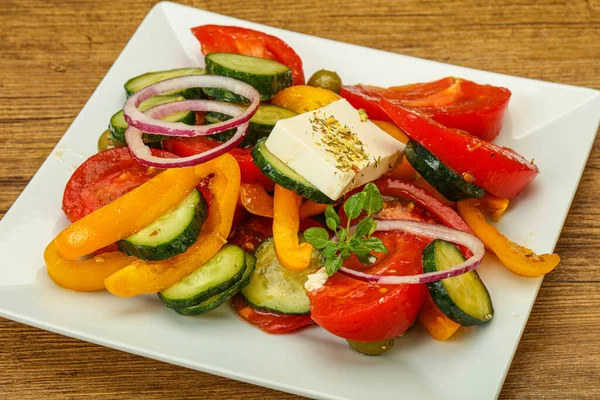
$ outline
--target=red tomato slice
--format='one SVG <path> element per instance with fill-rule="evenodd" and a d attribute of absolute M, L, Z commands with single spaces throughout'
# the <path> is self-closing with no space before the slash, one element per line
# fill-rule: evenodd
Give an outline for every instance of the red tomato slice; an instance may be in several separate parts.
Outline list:
<path fill-rule="evenodd" d="M 381 107 L 392 118 L 395 123 L 413 139 L 420 143 L 450 168 L 460 174 L 471 174 L 474 178 L 473 182 L 499 197 L 513 198 L 517 195 L 538 175 L 539 171 L 537 167 L 509 148 L 500 147 L 459 130 L 448 128 L 424 116 L 383 98 L 380 103 Z"/>
<path fill-rule="evenodd" d="M 273 235 L 272 228 L 273 220 L 269 218 L 256 216 L 252 216 L 244 223 L 232 230 L 228 239 L 229 243 L 236 245 L 242 248 L 246 251 L 254 253 L 258 248 L 262 242 Z"/>
<path fill-rule="evenodd" d="M 64 191 L 62 208 L 69 221 L 74 222 L 109 203 L 144 183 L 163 170 L 141 165 L 133 156 L 127 147 L 121 147 L 103 151 L 92 156 L 79 166 L 68 181 Z M 153 155 L 165 158 L 174 157 L 174 155 L 162 150 L 151 149 Z"/>
<path fill-rule="evenodd" d="M 238 294 L 232 298 L 232 306 L 238 315 L 253 325 L 268 333 L 277 334 L 290 332 L 314 323 L 309 315 L 289 315 L 273 313 L 256 309 L 249 305 L 242 295 Z"/>
<path fill-rule="evenodd" d="M 399 220 L 409 220 L 433 223 L 440 223 L 452 228 L 469 233 L 473 232 L 459 215 L 454 210 L 443 203 L 423 189 L 418 187 L 411 183 L 392 179 L 380 179 L 373 182 L 378 188 L 382 196 L 395 198 L 392 200 L 388 200 L 384 201 L 384 208 L 376 217 L 376 219 Z M 347 217 L 342 207 L 340 207 L 339 214 L 343 225 L 347 224 Z M 346 199 L 355 193 L 361 191 L 363 187 L 359 187 L 348 193 L 345 197 Z M 365 215 L 364 213 L 352 222 L 356 225 Z"/>
<path fill-rule="evenodd" d="M 411 285 L 379 285 L 362 282 L 338 273 L 329 278 L 322 289 L 308 293 L 311 301 L 311 316 L 316 323 L 333 334 L 347 339 L 366 342 L 382 340 L 397 337 L 408 329 L 414 322 L 425 299 L 426 289 L 425 284 Z M 362 264 L 353 256 L 344 262 L 344 266 L 372 274 L 395 275 L 409 275 L 422 273 L 421 254 L 425 247 L 431 240 L 400 232 L 376 232 L 373 236 L 382 240 L 388 250 L 388 254 L 377 253 L 377 262 L 368 268 Z"/>
<path fill-rule="evenodd" d="M 273 223 L 273 219 L 259 216 L 251 216 L 248 220 L 231 231 L 228 242 L 236 245 L 242 248 L 246 251 L 255 252 L 262 242 L 268 238 L 273 236 L 273 232 L 272 227 Z M 300 231 L 304 231 L 312 227 L 323 227 L 323 225 L 311 218 L 304 218 L 300 220 Z"/>
<path fill-rule="evenodd" d="M 340 88 L 340 96 L 344 98 L 356 109 L 364 109 L 370 119 L 387 121 L 391 121 L 391 118 L 379 107 L 379 101 L 382 97 L 382 94 L 372 89 L 378 89 L 387 90 L 385 89 L 372 86 L 360 85 L 345 85 Z"/>
<path fill-rule="evenodd" d="M 234 53 L 264 58 L 273 59 L 289 67 L 291 71 L 294 85 L 303 85 L 305 81 L 301 60 L 297 53 L 288 45 L 283 41 L 277 37 L 253 30 L 234 26 L 205 25 L 192 28 L 192 32 L 201 44 L 203 55 L 216 52 L 225 52 Z"/>
<path fill-rule="evenodd" d="M 383 196 L 398 198 L 405 198 L 409 199 L 427 211 L 427 215 L 434 217 L 426 219 L 426 222 L 437 223 L 443 224 L 451 228 L 463 231 L 469 233 L 473 233 L 464 220 L 452 209 L 424 190 L 410 183 L 391 179 L 382 179 L 373 182 L 378 188 L 380 192 Z M 384 210 L 383 215 L 381 219 L 405 219 L 390 213 L 388 218 Z"/>
<path fill-rule="evenodd" d="M 223 144 L 217 140 L 202 136 L 190 138 L 174 138 L 161 141 L 163 149 L 179 156 L 184 157 L 199 154 Z M 246 183 L 261 182 L 267 184 L 272 184 L 270 180 L 261 172 L 255 164 L 248 148 L 234 148 L 229 153 L 234 156 L 240 166 L 242 182 Z"/>
<path fill-rule="evenodd" d="M 341 87 L 340 95 L 346 98 L 355 108 L 364 108 L 371 118 L 389 120 L 389 116 L 379 108 L 378 101 L 384 98 L 408 108 L 414 109 L 440 123 L 452 128 L 464 130 L 487 141 L 493 140 L 498 134 L 501 128 L 504 114 L 508 105 L 511 93 L 508 89 L 487 85 L 480 85 L 474 82 L 452 77 L 448 77 L 437 81 L 385 88 L 364 85 L 346 86 Z"/>

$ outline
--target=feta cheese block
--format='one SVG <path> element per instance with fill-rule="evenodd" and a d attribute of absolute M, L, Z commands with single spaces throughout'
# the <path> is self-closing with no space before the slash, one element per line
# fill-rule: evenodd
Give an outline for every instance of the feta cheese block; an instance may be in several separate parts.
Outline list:
<path fill-rule="evenodd" d="M 265 143 L 266 149 L 334 201 L 348 191 L 374 180 L 396 167 L 401 161 L 405 145 L 391 136 L 381 129 L 348 103 L 344 98 L 319 109 L 278 121 Z"/>

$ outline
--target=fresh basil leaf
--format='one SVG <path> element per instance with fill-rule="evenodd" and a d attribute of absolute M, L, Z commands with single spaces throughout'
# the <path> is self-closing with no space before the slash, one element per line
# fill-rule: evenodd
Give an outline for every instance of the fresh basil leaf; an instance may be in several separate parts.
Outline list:
<path fill-rule="evenodd" d="M 334 208 L 330 205 L 328 205 L 325 210 L 326 225 L 331 229 L 331 230 L 336 231 L 339 226 L 341 226 L 341 222 L 339 217 Z"/>
<path fill-rule="evenodd" d="M 325 261 L 325 266 L 327 274 L 330 276 L 337 272 L 341 266 L 343 261 L 342 260 L 341 255 L 336 255 L 336 256 L 328 258 Z"/>
<path fill-rule="evenodd" d="M 364 205 L 365 201 L 365 192 L 360 192 L 353 195 L 344 203 L 343 208 L 350 221 L 358 217 L 363 210 Z"/>
<path fill-rule="evenodd" d="M 362 240 L 362 245 L 367 247 L 371 249 L 372 251 L 379 252 L 387 254 L 389 252 L 388 251 L 384 244 L 379 238 L 371 237 L 370 238 L 366 238 Z"/>
<path fill-rule="evenodd" d="M 363 208 L 369 215 L 381 211 L 383 207 L 383 200 L 381 195 L 376 185 L 370 182 L 366 184 L 361 193 L 365 193 L 365 198 Z"/>
<path fill-rule="evenodd" d="M 336 243 L 329 242 L 321 252 L 322 256 L 326 258 L 333 257 L 331 256 L 335 255 L 338 250 L 338 247 Z"/>
<path fill-rule="evenodd" d="M 355 250 L 354 253 L 357 257 L 360 256 L 365 256 L 371 254 L 371 250 L 367 248 L 362 247 Z"/>
<path fill-rule="evenodd" d="M 338 241 L 341 242 L 345 241 L 347 236 L 347 231 L 345 229 L 341 229 L 338 233 L 337 235 L 338 237 Z"/>
<path fill-rule="evenodd" d="M 351 254 L 352 254 L 350 250 L 346 248 L 344 248 L 341 252 L 341 257 L 345 260 L 349 258 Z"/>
<path fill-rule="evenodd" d="M 375 257 L 369 254 L 357 254 L 357 259 L 363 264 L 368 265 L 372 265 L 376 259 Z"/>
<path fill-rule="evenodd" d="M 354 235 L 359 238 L 370 235 L 371 231 L 375 229 L 376 229 L 376 222 L 373 218 L 369 216 L 360 221 L 357 225 L 355 230 Z"/>
<path fill-rule="evenodd" d="M 315 227 L 307 229 L 304 233 L 304 237 L 306 241 L 318 249 L 322 249 L 326 247 L 329 243 L 329 236 L 327 232 L 324 228 L 318 228 Z"/>

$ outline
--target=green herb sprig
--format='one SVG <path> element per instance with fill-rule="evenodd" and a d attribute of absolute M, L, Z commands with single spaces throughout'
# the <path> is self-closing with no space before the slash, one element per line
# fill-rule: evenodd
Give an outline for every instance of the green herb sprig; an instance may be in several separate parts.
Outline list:
<path fill-rule="evenodd" d="M 370 253 L 375 252 L 387 253 L 387 249 L 381 240 L 370 236 L 376 231 L 377 221 L 371 216 L 383 209 L 383 199 L 376 185 L 372 183 L 367 183 L 361 192 L 355 194 L 348 198 L 343 206 L 348 219 L 346 226 L 342 226 L 340 218 L 332 206 L 328 206 L 325 211 L 326 225 L 336 233 L 337 241 L 330 240 L 328 232 L 322 228 L 310 228 L 303 233 L 306 241 L 321 251 L 327 273 L 331 276 L 342 266 L 343 261 L 348 259 L 354 253 L 360 262 L 366 265 L 370 265 L 375 261 L 375 257 Z M 350 232 L 351 221 L 359 217 L 364 210 L 368 215 L 358 223 L 354 232 Z"/>

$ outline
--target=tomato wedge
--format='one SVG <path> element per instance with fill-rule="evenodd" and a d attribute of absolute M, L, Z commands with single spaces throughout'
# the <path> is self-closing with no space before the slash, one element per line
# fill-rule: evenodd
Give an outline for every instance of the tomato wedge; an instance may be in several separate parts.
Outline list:
<path fill-rule="evenodd" d="M 382 196 L 389 198 L 384 201 L 384 209 L 374 216 L 377 219 L 396 220 L 409 220 L 433 223 L 441 223 L 451 228 L 463 231 L 468 233 L 472 233 L 469 227 L 456 211 L 444 204 L 425 190 L 411 183 L 400 180 L 392 179 L 381 179 L 371 182 L 378 187 Z M 342 206 L 340 207 L 339 214 L 343 226 L 347 223 L 347 218 Z M 345 200 L 353 194 L 362 190 L 362 186 L 348 193 L 345 197 Z M 354 224 L 364 217 L 364 213 L 352 223 Z"/>
<path fill-rule="evenodd" d="M 431 152 L 442 162 L 459 174 L 469 174 L 472 182 L 482 187 L 497 196 L 511 199 L 518 195 L 538 174 L 539 170 L 533 163 L 526 160 L 511 149 L 497 146 L 460 130 L 448 128 L 419 113 L 412 111 L 386 99 L 382 99 L 380 103 L 381 108 L 392 118 L 394 122 L 412 138 L 421 144 Z"/>
<path fill-rule="evenodd" d="M 199 154 L 216 147 L 223 143 L 211 138 L 203 136 L 189 138 L 173 138 L 162 141 L 162 145 L 163 149 L 176 155 L 183 157 Z M 240 167 L 242 182 L 247 183 L 259 182 L 273 186 L 272 182 L 265 176 L 262 173 L 256 166 L 250 153 L 251 148 L 234 148 L 229 153 L 237 160 Z"/>
<path fill-rule="evenodd" d="M 385 88 L 364 85 L 346 86 L 341 87 L 340 95 L 345 98 L 356 108 L 364 108 L 371 118 L 389 120 L 389 116 L 379 108 L 378 101 L 384 98 L 408 108 L 414 109 L 430 117 L 437 122 L 452 128 L 464 130 L 487 141 L 493 140 L 498 134 L 501 128 L 504 115 L 512 92 L 505 88 L 488 85 L 481 85 L 471 81 L 452 77 L 447 77 L 437 81 Z"/>
<path fill-rule="evenodd" d="M 232 26 L 210 25 L 203 25 L 191 29 L 193 34 L 201 43 L 202 51 L 204 55 L 216 52 L 223 52 L 234 53 L 275 60 L 289 67 L 291 71 L 293 79 L 293 85 L 303 85 L 305 81 L 301 59 L 295 51 L 286 43 L 282 40 L 274 36 L 250 29 Z"/>
<path fill-rule="evenodd" d="M 74 222 L 109 203 L 144 183 L 163 170 L 141 165 L 133 156 L 127 147 L 122 147 L 105 150 L 92 156 L 79 166 L 68 181 L 64 191 L 62 208 L 69 221 Z M 174 156 L 166 151 L 151 149 L 153 155 L 166 158 Z"/>
<path fill-rule="evenodd" d="M 329 278 L 322 289 L 308 292 L 311 303 L 311 316 L 316 323 L 333 334 L 351 340 L 366 342 L 377 341 L 396 337 L 406 331 L 414 322 L 424 301 L 427 288 L 424 284 L 412 285 L 380 285 L 362 282 L 338 273 Z M 422 273 L 421 253 L 430 240 L 401 232 L 391 231 L 389 232 L 376 232 L 372 235 L 382 240 L 388 250 L 388 254 L 376 253 L 377 261 L 372 266 L 366 267 L 353 256 L 344 262 L 345 267 L 361 270 L 371 274 L 396 275 L 409 275 Z"/>
<path fill-rule="evenodd" d="M 248 322 L 266 332 L 273 334 L 279 334 L 294 331 L 303 327 L 314 323 L 310 315 L 288 315 L 269 312 L 257 309 L 248 304 L 241 294 L 237 294 L 232 299 L 232 306 L 238 315 Z"/>

